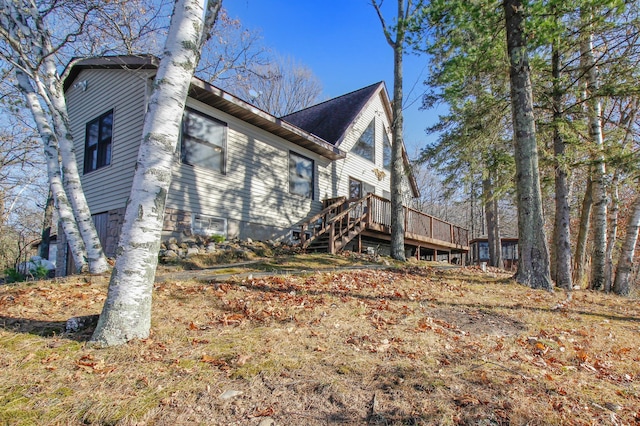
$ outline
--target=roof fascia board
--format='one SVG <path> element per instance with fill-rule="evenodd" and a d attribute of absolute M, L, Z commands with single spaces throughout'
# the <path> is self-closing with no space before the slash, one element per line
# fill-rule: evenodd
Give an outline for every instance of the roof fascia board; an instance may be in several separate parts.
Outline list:
<path fill-rule="evenodd" d="M 281 137 L 291 142 L 331 160 L 346 158 L 346 153 L 323 139 L 292 124 L 278 118 L 194 76 L 191 82 L 191 89 L 202 90 L 222 100 L 221 106 L 234 106 L 244 110 L 253 118 L 253 124 Z M 133 55 L 129 56 L 96 57 L 90 58 L 73 58 L 65 69 L 64 90 L 67 91 L 71 86 L 81 71 L 85 69 L 127 69 L 131 70 L 144 69 L 157 69 L 160 60 L 152 55 Z M 274 133 L 274 128 L 279 128 L 283 131 Z"/>
<path fill-rule="evenodd" d="M 222 100 L 230 106 L 232 105 L 240 108 L 248 112 L 255 117 L 257 123 L 251 123 L 260 126 L 260 123 L 270 123 L 280 127 L 290 134 L 291 138 L 285 138 L 296 144 L 299 138 L 305 139 L 317 146 L 320 152 L 316 152 L 330 159 L 334 160 L 346 157 L 346 153 L 317 136 L 272 115 L 198 78 L 194 77 L 191 82 L 191 86 L 205 91 L 217 97 Z M 223 109 L 226 113 L 230 112 Z"/>

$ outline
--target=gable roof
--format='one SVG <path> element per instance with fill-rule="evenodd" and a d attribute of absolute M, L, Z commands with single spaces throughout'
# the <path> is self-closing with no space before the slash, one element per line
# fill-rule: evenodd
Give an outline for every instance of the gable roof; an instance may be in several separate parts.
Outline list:
<path fill-rule="evenodd" d="M 379 82 L 369 86 L 287 115 L 282 117 L 282 119 L 320 137 L 335 146 L 338 146 L 343 139 L 348 129 L 355 120 L 357 116 L 372 97 L 385 87 L 383 82 Z"/>
<path fill-rule="evenodd" d="M 338 148 L 350 127 L 364 108 L 374 96 L 384 96 L 383 104 L 391 121 L 390 103 L 384 82 L 379 82 L 374 84 L 290 114 L 282 117 L 282 119 L 320 137 Z M 408 175 L 409 183 L 415 198 L 420 194 L 415 177 L 411 171 Z M 408 167 L 410 163 L 404 144 L 402 150 L 404 162 Z"/>

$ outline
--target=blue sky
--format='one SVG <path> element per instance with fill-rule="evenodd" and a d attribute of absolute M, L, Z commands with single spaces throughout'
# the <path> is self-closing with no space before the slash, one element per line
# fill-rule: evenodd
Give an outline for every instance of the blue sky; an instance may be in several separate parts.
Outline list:
<path fill-rule="evenodd" d="M 231 0 L 223 3 L 230 16 L 239 19 L 245 27 L 260 32 L 265 46 L 285 56 L 290 56 L 310 68 L 321 81 L 326 98 L 335 97 L 383 80 L 391 96 L 393 88 L 393 52 L 384 37 L 379 20 L 369 0 Z M 437 121 L 438 110 L 420 111 L 420 94 L 426 89 L 423 84 L 428 72 L 428 57 L 410 54 L 405 57 L 404 97 L 405 101 L 405 143 L 411 157 L 429 141 L 433 141 L 436 137 L 426 135 L 424 129 Z M 387 0 L 384 4 L 385 19 L 389 22 L 395 14 L 396 1 Z"/>

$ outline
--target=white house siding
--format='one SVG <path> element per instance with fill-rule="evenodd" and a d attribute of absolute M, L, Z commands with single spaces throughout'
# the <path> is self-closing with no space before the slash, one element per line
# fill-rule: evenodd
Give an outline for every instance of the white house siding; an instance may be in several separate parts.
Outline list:
<path fill-rule="evenodd" d="M 381 196 L 390 191 L 390 171 L 383 168 L 383 132 L 387 133 L 387 138 L 392 142 L 390 130 L 390 118 L 387 114 L 387 110 L 384 106 L 381 96 L 375 96 L 356 119 L 339 147 L 347 153 L 347 158 L 330 163 L 321 173 L 322 179 L 320 188 L 322 198 L 328 198 L 349 195 L 349 178 L 353 178 L 375 187 L 375 194 Z M 375 146 L 374 163 L 368 160 L 350 152 L 371 121 L 375 119 Z M 408 182 L 404 182 L 403 187 L 409 190 Z"/>
<path fill-rule="evenodd" d="M 382 196 L 389 190 L 390 180 L 389 171 L 382 168 L 383 132 L 388 132 L 390 120 L 379 96 L 373 99 L 356 120 L 340 147 L 344 152 L 351 149 L 371 120 L 375 117 L 375 162 L 370 161 L 349 152 L 344 160 L 331 161 L 274 135 L 195 100 L 189 100 L 189 106 L 227 124 L 226 175 L 201 167 L 181 164 L 177 153 L 173 177 L 166 208 L 189 222 L 192 213 L 227 219 L 229 237 L 263 239 L 288 237 L 293 227 L 320 210 L 323 199 L 348 194 L 350 176 L 375 187 L 375 193 Z M 81 71 L 74 82 L 87 81 L 86 88 L 71 86 L 66 94 L 79 169 L 83 170 L 86 123 L 113 109 L 114 115 L 111 164 L 82 176 L 83 186 L 92 214 L 109 213 L 110 223 L 115 223 L 115 212 L 122 212 L 129 196 L 146 107 L 149 79 L 153 74 L 153 70 L 113 70 L 87 69 Z M 314 160 L 314 200 L 289 193 L 289 151 Z M 187 230 L 183 222 L 179 227 L 169 224 L 166 231 L 180 231 L 182 237 Z M 115 247 L 112 240 L 108 247 Z"/>
<path fill-rule="evenodd" d="M 218 120 L 227 123 L 226 174 L 204 168 L 176 162 L 166 207 L 169 209 L 227 219 L 228 236 L 233 237 L 261 239 L 275 239 L 289 236 L 292 227 L 321 209 L 318 169 L 326 167 L 328 160 L 247 123 L 195 100 L 189 99 L 188 106 Z M 314 160 L 314 201 L 289 193 L 289 151 Z"/>
<path fill-rule="evenodd" d="M 84 151 L 86 124 L 109 110 L 113 109 L 113 127 L 111 164 L 81 176 L 83 187 L 92 215 L 124 207 L 129 196 L 145 112 L 147 82 L 152 73 L 144 71 L 87 69 L 80 72 L 75 82 L 87 81 L 86 90 L 72 85 L 66 94 L 79 171 L 84 171 Z"/>

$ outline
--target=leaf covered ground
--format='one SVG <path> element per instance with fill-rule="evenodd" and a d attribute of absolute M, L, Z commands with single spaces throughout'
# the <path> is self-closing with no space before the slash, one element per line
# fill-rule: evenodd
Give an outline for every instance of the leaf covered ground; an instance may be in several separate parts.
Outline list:
<path fill-rule="evenodd" d="M 94 349 L 86 345 L 92 326 L 73 333 L 63 332 L 68 318 L 98 314 L 106 294 L 107 277 L 80 277 L 0 287 L 0 424 L 246 425 L 407 424 L 460 425 L 631 425 L 640 423 L 640 308 L 637 300 L 577 290 L 569 303 L 562 292 L 535 291 L 513 283 L 507 275 L 462 268 L 440 269 L 421 263 L 400 268 L 309 273 L 304 275 L 246 276 L 220 281 L 166 279 L 155 284 L 151 337 L 116 348 Z"/>

